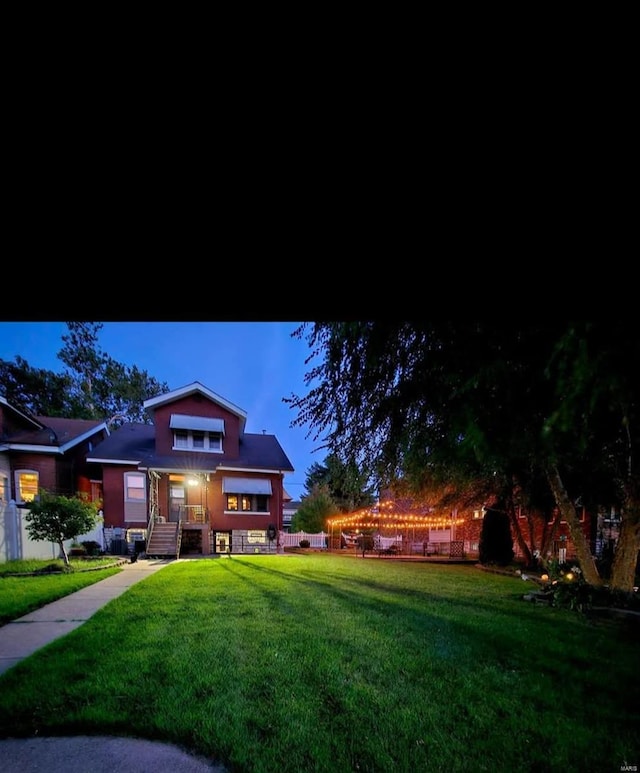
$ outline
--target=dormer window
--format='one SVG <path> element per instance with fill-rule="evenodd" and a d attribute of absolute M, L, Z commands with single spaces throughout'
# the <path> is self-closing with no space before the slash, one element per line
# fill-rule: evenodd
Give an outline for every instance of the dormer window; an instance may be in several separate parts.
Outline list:
<path fill-rule="evenodd" d="M 224 433 L 224 421 L 220 419 L 184 415 L 180 414 L 171 414 L 170 426 L 173 430 L 173 450 L 180 450 L 215 453 L 222 453 L 222 441 Z"/>

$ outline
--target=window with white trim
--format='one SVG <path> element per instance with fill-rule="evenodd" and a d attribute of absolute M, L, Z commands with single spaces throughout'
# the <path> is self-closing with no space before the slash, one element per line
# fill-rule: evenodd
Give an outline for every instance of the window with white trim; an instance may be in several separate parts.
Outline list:
<path fill-rule="evenodd" d="M 15 480 L 16 502 L 29 502 L 34 500 L 38 493 L 39 485 L 39 472 L 32 470 L 15 470 Z"/>
<path fill-rule="evenodd" d="M 7 502 L 9 498 L 8 483 L 8 479 L 4 476 L 0 474 L 0 502 Z"/>
<path fill-rule="evenodd" d="M 124 474 L 124 487 L 125 501 L 136 502 L 144 502 L 146 499 L 146 486 L 145 475 L 141 473 L 128 472 Z"/>
<path fill-rule="evenodd" d="M 173 431 L 173 450 L 183 450 L 216 453 L 222 452 L 222 433 L 196 430 L 187 430 L 182 429 Z"/>

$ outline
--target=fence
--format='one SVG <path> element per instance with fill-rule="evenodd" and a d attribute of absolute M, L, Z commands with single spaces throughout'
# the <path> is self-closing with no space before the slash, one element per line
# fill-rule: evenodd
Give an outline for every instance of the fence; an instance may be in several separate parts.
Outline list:
<path fill-rule="evenodd" d="M 0 562 L 22 559 L 56 559 L 60 557 L 60 546 L 56 543 L 31 540 L 27 532 L 25 517 L 28 513 L 28 509 L 18 507 L 12 499 L 9 503 L 0 503 Z M 88 533 L 77 537 L 75 541 L 79 542 L 88 541 L 95 541 L 104 549 L 102 521 L 101 519 L 94 529 Z M 65 547 L 68 551 L 73 540 L 64 540 Z"/>
<path fill-rule="evenodd" d="M 325 549 L 327 548 L 327 542 L 328 534 L 324 532 L 316 533 L 307 533 L 303 531 L 298 531 L 300 532 L 290 533 L 280 532 L 280 544 L 284 547 L 299 547 L 301 539 L 308 540 L 311 547 Z"/>

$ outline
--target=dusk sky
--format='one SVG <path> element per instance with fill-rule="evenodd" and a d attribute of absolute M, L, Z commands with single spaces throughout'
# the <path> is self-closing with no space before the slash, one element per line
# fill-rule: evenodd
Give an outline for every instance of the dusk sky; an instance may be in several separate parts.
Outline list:
<path fill-rule="evenodd" d="M 98 346 L 108 355 L 122 364 L 139 368 L 174 390 L 196 381 L 241 408 L 247 413 L 246 432 L 275 434 L 296 471 L 285 475 L 284 488 L 296 501 L 303 494 L 307 471 L 314 462 L 323 463 L 327 454 L 325 450 L 313 452 L 318 444 L 305 437 L 307 429 L 289 427 L 298 414 L 281 400 L 293 394 L 302 395 L 307 392 L 303 379 L 310 366 L 304 364 L 310 352 L 305 341 L 290 336 L 300 322 L 185 322 L 141 321 L 131 322 L 111 321 L 104 324 L 98 335 Z M 69 331 L 65 322 L 2 322 L 0 326 L 0 359 L 11 361 L 19 354 L 33 367 L 61 373 L 65 367 L 56 355 L 64 345 L 61 337 Z"/>

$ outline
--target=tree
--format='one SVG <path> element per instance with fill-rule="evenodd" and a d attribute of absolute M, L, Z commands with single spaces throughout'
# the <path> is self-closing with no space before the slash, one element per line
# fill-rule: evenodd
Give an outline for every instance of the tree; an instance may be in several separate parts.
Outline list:
<path fill-rule="evenodd" d="M 84 501 L 82 498 L 51 494 L 41 489 L 38 499 L 26 504 L 30 512 L 25 516 L 27 531 L 31 539 L 58 543 L 65 565 L 69 567 L 69 559 L 63 542 L 68 539 L 74 539 L 79 535 L 89 532 L 95 527 L 98 515 L 98 503 Z"/>
<path fill-rule="evenodd" d="M 94 379 L 98 379 L 107 358 L 101 352 L 97 344 L 98 334 L 104 324 L 93 322 L 75 322 L 66 322 L 69 332 L 61 337 L 65 345 L 58 353 L 58 358 L 75 374 L 73 394 L 72 399 L 77 400 L 77 406 L 74 411 L 75 414 L 84 414 L 83 418 L 96 418 L 100 413 L 100 409 L 96 406 L 93 391 Z"/>
<path fill-rule="evenodd" d="M 88 322 L 68 322 L 69 333 L 62 337 L 65 345 L 57 355 L 75 376 L 75 413 L 85 413 L 86 418 L 112 419 L 116 426 L 126 421 L 148 423 L 150 419 L 143 410 L 143 401 L 168 391 L 168 384 L 160 382 L 135 366 L 131 367 L 117 362 L 102 351 L 98 343 L 98 334 L 104 323 Z"/>
<path fill-rule="evenodd" d="M 64 347 L 58 352 L 58 356 L 67 368 L 63 374 L 56 374 L 51 371 L 31 368 L 26 360 L 18 356 L 11 362 L 0 360 L 0 392 L 12 405 L 36 415 L 87 419 L 108 420 L 116 426 L 126 421 L 148 423 L 152 421 L 143 408 L 143 401 L 168 391 L 168 385 L 157 380 L 135 366 L 128 366 L 115 361 L 100 349 L 97 339 L 103 324 L 94 322 L 67 322 L 69 333 L 63 336 Z"/>
<path fill-rule="evenodd" d="M 70 394 L 73 384 L 71 377 L 67 374 L 60 375 L 44 369 L 32 368 L 25 359 L 17 355 L 13 362 L 0 359 L 0 392 L 10 404 L 36 416 L 65 417 L 69 415 L 68 395 Z"/>
<path fill-rule="evenodd" d="M 335 454 L 330 454 L 325 459 L 323 464 L 313 463 L 307 471 L 305 488 L 309 493 L 315 486 L 326 485 L 332 500 L 339 511 L 345 513 L 371 506 L 375 499 L 370 486 L 367 486 L 367 477 L 361 473 L 354 464 L 345 463 Z"/>
<path fill-rule="evenodd" d="M 567 521 L 586 582 L 597 584 L 602 581 L 577 517 L 576 502 L 584 496 L 593 502 L 615 490 L 624 505 L 623 528 L 617 548 L 625 557 L 617 573 L 615 557 L 611 585 L 630 591 L 640 540 L 640 479 L 636 467 L 640 431 L 637 401 L 640 352 L 638 324 L 574 323 L 546 318 L 511 322 L 507 325 L 492 321 L 344 322 L 305 323 L 292 335 L 307 338 L 312 354 L 308 361 L 321 357 L 305 376 L 307 386 L 314 384 L 307 395 L 284 398 L 299 413 L 292 426 L 307 426 L 315 441 L 371 476 L 381 489 L 399 480 L 408 481 L 418 493 L 429 480 L 466 485 L 477 480 L 505 502 L 519 544 L 527 546 L 514 511 L 515 501 L 532 507 L 551 498 L 557 509 L 557 517 Z"/>
<path fill-rule="evenodd" d="M 302 499 L 300 506 L 292 518 L 291 531 L 305 531 L 309 533 L 316 533 L 326 530 L 326 522 L 327 518 L 338 513 L 338 508 L 331 496 L 328 486 L 324 484 L 317 484 L 312 489 L 310 493 Z"/>

